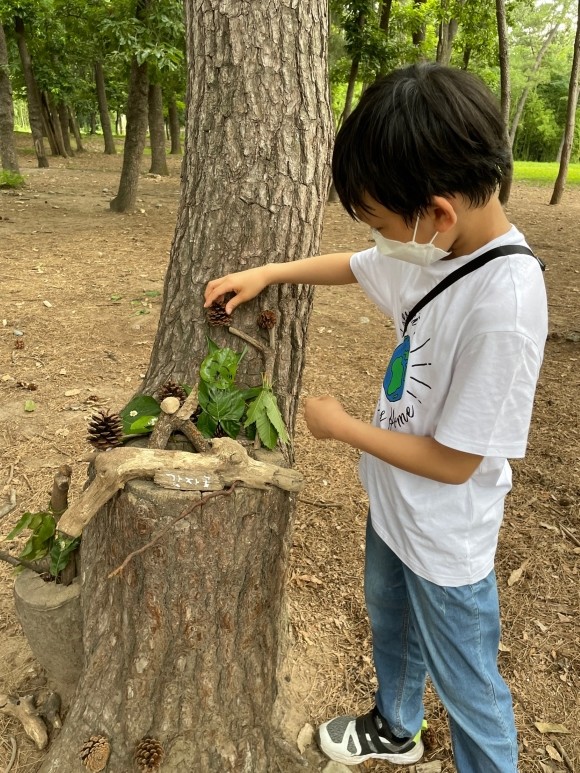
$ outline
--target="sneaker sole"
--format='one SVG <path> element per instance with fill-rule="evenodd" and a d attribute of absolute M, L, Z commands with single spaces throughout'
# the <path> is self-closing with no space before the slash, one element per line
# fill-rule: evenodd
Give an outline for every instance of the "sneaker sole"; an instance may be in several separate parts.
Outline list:
<path fill-rule="evenodd" d="M 344 755 L 334 749 L 325 748 L 325 743 L 317 732 L 316 739 L 320 749 L 329 759 L 347 766 L 352 766 L 357 765 L 369 760 L 380 760 L 404 766 L 414 764 L 420 760 L 424 753 L 424 747 L 421 739 L 415 746 L 407 752 L 398 754 L 396 753 L 390 754 L 372 753 L 365 755 L 356 756 L 352 755 Z"/>

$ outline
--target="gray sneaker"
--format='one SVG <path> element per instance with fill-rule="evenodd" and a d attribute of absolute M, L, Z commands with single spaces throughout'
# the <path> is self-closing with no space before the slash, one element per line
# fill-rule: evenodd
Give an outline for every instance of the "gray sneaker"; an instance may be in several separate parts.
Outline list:
<path fill-rule="evenodd" d="M 421 737 L 422 730 L 426 729 L 428 723 L 424 722 L 422 727 L 414 737 L 406 739 L 398 739 L 393 736 L 388 725 L 375 706 L 372 711 L 359 717 L 343 716 L 332 719 L 321 725 L 318 729 L 316 738 L 321 751 L 332 760 L 347 765 L 356 765 L 370 759 L 383 760 L 399 765 L 410 765 L 419 761 L 423 755 L 424 749 Z"/>

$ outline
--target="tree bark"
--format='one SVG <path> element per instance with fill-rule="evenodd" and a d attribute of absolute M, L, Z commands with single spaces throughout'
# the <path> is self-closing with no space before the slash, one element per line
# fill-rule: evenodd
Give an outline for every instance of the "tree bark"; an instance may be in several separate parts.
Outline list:
<path fill-rule="evenodd" d="M 151 162 L 150 173 L 165 176 L 169 174 L 166 158 L 165 139 L 165 127 L 163 113 L 163 105 L 162 90 L 160 85 L 151 83 L 148 92 L 148 118 L 150 139 L 151 155 Z"/>
<path fill-rule="evenodd" d="M 505 129 L 506 142 L 509 143 L 508 131 L 511 100 L 511 88 L 509 66 L 509 46 L 505 4 L 505 0 L 496 0 L 496 15 L 497 23 L 501 92 L 501 111 Z M 500 202 L 505 205 L 509 199 L 513 177 L 513 158 L 512 160 L 509 172 L 504 179 L 500 187 L 499 196 Z"/>
<path fill-rule="evenodd" d="M 175 97 L 173 94 L 168 101 L 168 107 L 169 127 L 171 144 L 170 153 L 172 155 L 180 155 L 181 153 L 180 125 L 179 116 Z"/>
<path fill-rule="evenodd" d="M 106 93 L 106 86 L 102 62 L 98 61 L 94 64 L 96 88 L 99 112 L 104 141 L 104 153 L 110 155 L 116 154 L 116 148 L 113 136 Z"/>
<path fill-rule="evenodd" d="M 412 33 L 412 40 L 414 45 L 418 47 L 425 41 L 426 35 L 426 27 L 425 23 L 421 23 Z M 416 8 L 426 3 L 426 0 L 413 0 L 413 3 Z"/>
<path fill-rule="evenodd" d="M 49 92 L 42 92 L 41 99 L 43 107 L 44 126 L 49 140 L 53 154 L 68 157 L 61 127 L 59 113 L 53 97 Z"/>
<path fill-rule="evenodd" d="M 32 63 L 26 41 L 24 23 L 21 17 L 15 17 L 14 21 L 17 44 L 19 51 L 26 88 L 30 126 L 39 168 L 47 168 L 49 164 L 44 147 L 43 136 L 43 126 L 42 111 L 40 95 L 33 72 Z"/>
<path fill-rule="evenodd" d="M 83 153 L 85 150 L 82 143 L 82 138 L 79 127 L 75 112 L 72 108 L 68 107 L 69 124 L 75 138 L 76 150 L 79 153 Z"/>
<path fill-rule="evenodd" d="M 322 0 L 276 0 L 275 5 L 249 4 L 241 14 L 222 14 L 218 0 L 212 0 L 204 15 L 197 14 L 198 0 L 187 0 L 186 9 L 190 57 L 182 195 L 166 281 L 160 323 L 142 390 L 150 394 L 169 379 L 192 385 L 197 383 L 200 363 L 207 353 L 206 335 L 239 351 L 243 344 L 222 328 L 207 328 L 202 292 L 208 279 L 245 267 L 300 258 L 317 252 L 328 185 L 332 122 L 328 99 L 326 71 L 326 3 Z M 259 308 L 277 310 L 273 380 L 283 415 L 289 427 L 293 428 L 304 360 L 305 338 L 312 297 L 310 286 L 278 286 L 269 288 L 257 299 L 235 311 L 235 326 L 259 338 L 256 319 Z M 264 367 L 263 357 L 250 346 L 239 368 L 240 383 L 259 385 Z M 249 47 L 249 41 L 260 39 L 260 47 Z"/>
<path fill-rule="evenodd" d="M 381 10 L 379 24 L 379 28 L 382 32 L 385 40 L 388 40 L 392 6 L 392 0 L 383 0 Z M 379 80 L 387 74 L 387 62 L 382 60 L 375 80 Z"/>
<path fill-rule="evenodd" d="M 0 22 L 0 162 L 3 170 L 20 173 L 14 137 L 14 118 L 12 92 L 8 67 L 8 54 L 4 29 Z"/>
<path fill-rule="evenodd" d="M 74 152 L 70 141 L 69 118 L 68 107 L 64 102 L 60 101 L 57 106 L 60 129 L 63 141 L 64 150 L 68 156 L 74 156 Z"/>
<path fill-rule="evenodd" d="M 439 34 L 436 57 L 436 61 L 443 65 L 447 66 L 450 64 L 453 47 L 453 42 L 457 34 L 459 27 L 459 23 L 457 19 L 453 18 L 446 22 L 441 22 L 439 29 Z"/>
<path fill-rule="evenodd" d="M 125 212 L 130 211 L 135 207 L 141 160 L 146 141 L 148 114 L 148 66 L 146 61 L 140 64 L 134 59 L 131 66 L 131 71 L 127 110 L 127 124 L 123 158 L 123 164 L 117 196 L 110 203 L 110 208 L 116 212 Z"/>
<path fill-rule="evenodd" d="M 573 59 L 569 85 L 566 123 L 559 170 L 549 205 L 555 205 L 560 203 L 564 191 L 574 136 L 576 111 L 578 103 L 579 87 L 580 55 L 580 0 L 578 6 L 577 26 L 575 38 Z"/>
<path fill-rule="evenodd" d="M 285 573 L 289 543 L 287 495 L 277 489 L 261 492 L 239 489 L 230 496 L 216 496 L 168 531 L 160 542 L 130 562 L 121 575 L 107 579 L 129 553 L 140 548 L 150 535 L 171 524 L 177 512 L 200 501 L 200 492 L 173 492 L 143 481 L 134 481 L 87 526 L 82 541 L 83 582 L 82 591 L 85 667 L 64 727 L 50 749 L 40 773 L 76 773 L 80 768 L 79 751 L 85 740 L 97 733 L 109 738 L 112 750 L 107 773 L 126 773 L 133 768 L 134 747 L 145 735 L 158 739 L 164 748 L 163 770 L 179 773 L 272 773 L 278 756 L 272 719 L 276 690 L 275 674 L 281 643 Z M 281 762 L 281 770 L 294 771 L 291 760 Z"/>

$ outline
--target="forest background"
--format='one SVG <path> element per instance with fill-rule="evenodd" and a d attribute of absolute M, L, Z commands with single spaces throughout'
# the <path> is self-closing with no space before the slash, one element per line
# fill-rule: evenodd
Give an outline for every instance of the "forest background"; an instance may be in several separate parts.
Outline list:
<path fill-rule="evenodd" d="M 164 259 L 175 223 L 186 107 L 186 60 L 182 6 L 178 0 L 0 1 L 0 46 L 1 254 L 16 269 L 5 278 L 5 298 L 11 298 L 2 332 L 11 343 L 14 329 L 24 333 L 25 349 L 10 351 L 2 362 L 3 432 L 8 442 L 0 453 L 3 495 L 18 491 L 18 509 L 43 506 L 51 471 L 65 448 L 70 460 L 78 461 L 95 392 L 100 405 L 114 405 L 137 389 L 158 315 Z M 528 459 L 515 467 L 516 483 L 497 562 L 505 615 L 502 666 L 516 696 L 523 771 L 563 771 L 578 763 L 578 648 L 575 630 L 578 578 L 577 377 L 577 234 L 580 172 L 580 128 L 577 121 L 577 2 L 426 0 L 332 1 L 329 35 L 329 76 L 335 127 L 341 125 L 365 87 L 393 67 L 422 59 L 446 62 L 479 74 L 502 101 L 515 160 L 515 183 L 507 209 L 543 256 L 551 258 L 547 275 L 551 298 L 551 330 Z M 294 685 L 313 723 L 345 708 L 367 707 L 373 682 L 368 634 L 360 592 L 360 534 L 365 508 L 355 486 L 356 455 L 333 449 L 323 452 L 309 439 L 299 418 L 296 437 L 298 466 L 306 471 L 310 487 L 297 512 L 290 579 L 291 614 L 297 642 Z M 369 363 L 366 346 L 383 346 L 384 322 L 369 312 L 361 298 L 332 289 L 318 293 L 309 343 L 311 365 L 305 376 L 306 393 L 332 388 L 366 418 L 371 398 L 360 382 L 361 374 L 380 380 L 380 363 Z M 11 607 L 10 570 L 3 566 L 2 632 L 8 644 L 2 670 L 6 690 L 34 689 L 41 679 L 21 642 Z M 337 205 L 329 204 L 325 222 L 325 249 L 353 249 L 367 246 L 365 231 L 347 220 Z M 443 710 L 430 693 L 428 703 L 434 734 L 430 754 L 447 771 L 453 770 Z M 564 155 L 567 160 L 561 190 L 566 205 L 557 210 L 547 206 Z M 36 769 L 40 757 L 22 747 L 16 770 Z M 542 736 L 535 723 L 567 727 L 570 735 Z M 70 282 L 76 287 L 74 326 L 66 308 Z M 109 208 L 134 214 L 136 218 L 105 220 Z M 41 373 L 47 378 L 35 395 L 25 392 Z M 21 395 L 34 398 L 35 408 L 23 414 Z M 337 531 L 325 539 L 326 517 L 332 517 Z M 108 199 L 128 179 L 127 196 Z M 28 297 L 39 300 L 41 315 L 28 309 Z M 2 738 L 16 732 L 13 724 L 1 726 Z M 248 38 L 237 41 L 241 52 L 253 45 Z M 95 353 L 88 355 L 83 341 L 92 340 Z M 560 427 L 556 449 L 550 427 Z M 334 373 L 338 360 L 345 376 L 342 380 Z M 353 564 L 347 576 L 336 567 Z M 117 351 L 123 351 L 123 363 L 113 361 Z M 34 163 L 47 174 L 34 174 Z"/>

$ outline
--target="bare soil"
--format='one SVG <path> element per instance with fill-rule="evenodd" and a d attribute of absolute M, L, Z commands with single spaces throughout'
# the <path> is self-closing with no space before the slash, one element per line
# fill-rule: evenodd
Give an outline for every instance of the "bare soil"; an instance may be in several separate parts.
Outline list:
<path fill-rule="evenodd" d="M 180 158 L 170 158 L 170 178 L 147 176 L 148 159 L 144 158 L 137 213 L 123 216 L 112 214 L 108 206 L 118 183 L 122 156 L 104 157 L 98 139 L 87 143 L 91 151 L 70 159 L 51 159 L 51 169 L 37 170 L 27 137 L 19 137 L 22 169 L 28 185 L 20 191 L 0 191 L 0 247 L 2 290 L 0 304 L 0 507 L 15 488 L 19 506 L 0 523 L 1 534 L 6 535 L 23 511 L 46 507 L 55 469 L 64 462 L 74 466 L 73 498 L 85 480 L 86 425 L 96 406 L 120 409 L 139 386 L 153 342 L 178 203 Z M 513 692 L 521 747 L 521 772 L 569 771 L 580 766 L 579 523 L 580 481 L 578 458 L 580 244 L 580 188 L 568 190 L 560 207 L 548 207 L 550 189 L 515 185 L 508 213 L 546 263 L 551 315 L 550 334 L 538 390 L 527 458 L 514 463 L 514 488 L 509 498 L 497 558 L 503 622 L 501 669 Z M 295 437 L 297 464 L 308 480 L 297 510 L 288 587 L 294 640 L 289 657 L 290 689 L 303 720 L 315 724 L 337 713 L 365 711 L 372 703 L 374 687 L 369 634 L 362 594 L 364 531 L 367 503 L 357 477 L 357 452 L 335 443 L 313 441 L 300 418 Z M 358 287 L 317 288 L 310 333 L 303 394 L 335 394 L 354 415 L 368 419 L 395 339 L 390 323 L 368 304 Z M 42 688 L 46 682 L 21 633 L 12 602 L 13 570 L 0 564 L 0 692 L 22 693 Z M 356 250 L 368 246 L 367 229 L 351 222 L 338 205 L 328 205 L 322 251 Z M 431 690 L 427 691 L 428 759 L 441 759 L 442 771 L 453 771 L 444 710 Z M 19 742 L 14 771 L 37 771 L 41 758 L 16 723 L 0 714 L 0 769 L 9 764 L 11 735 Z M 556 735 L 539 733 L 534 722 L 561 723 L 570 732 Z M 396 771 L 388 764 L 368 764 L 368 771 Z M 0 545 L 17 555 L 19 542 Z M 519 580 L 507 583 L 514 570 L 523 567 Z M 35 402 L 34 411 L 23 410 L 27 399 Z"/>

